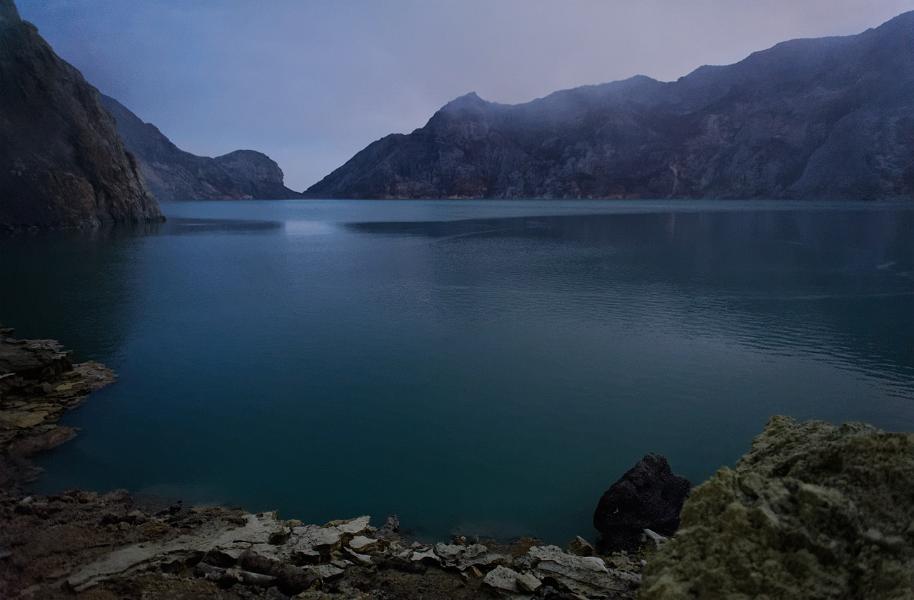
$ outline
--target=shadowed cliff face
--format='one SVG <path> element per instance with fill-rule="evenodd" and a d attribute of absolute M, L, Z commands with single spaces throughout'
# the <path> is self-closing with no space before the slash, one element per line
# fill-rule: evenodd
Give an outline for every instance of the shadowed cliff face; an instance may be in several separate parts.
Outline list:
<path fill-rule="evenodd" d="M 31 25 L 21 20 L 12 0 L 0 0 L 0 228 L 96 226 L 108 222 L 138 222 L 162 219 L 157 203 L 147 192 L 133 160 L 125 151 L 117 134 L 113 120 L 100 105 L 97 91 L 85 81 L 77 70 L 59 58 Z"/>
<path fill-rule="evenodd" d="M 198 156 L 181 150 L 153 125 L 144 122 L 115 99 L 102 95 L 102 103 L 115 119 L 118 130 L 128 150 L 135 155 L 149 188 L 159 200 L 236 199 L 248 198 L 267 199 L 299 198 L 301 194 L 284 186 L 282 172 L 277 163 L 262 153 L 250 150 L 239 150 L 214 158 Z"/>
<path fill-rule="evenodd" d="M 663 83 L 641 76 L 623 81 L 562 91 L 525 104 L 503 105 L 487 102 L 472 93 L 444 105 L 425 126 L 407 135 L 391 135 L 373 143 L 307 191 L 312 195 L 331 197 L 607 197 L 862 198 L 911 197 L 914 186 L 914 13 L 907 13 L 857 36 L 789 41 L 754 54 L 734 65 L 701 68 L 675 82 Z"/>

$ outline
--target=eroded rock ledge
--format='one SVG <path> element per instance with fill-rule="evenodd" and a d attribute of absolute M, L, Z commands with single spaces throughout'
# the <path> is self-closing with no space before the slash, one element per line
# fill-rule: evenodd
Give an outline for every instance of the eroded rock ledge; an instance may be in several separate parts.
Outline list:
<path fill-rule="evenodd" d="M 58 421 L 63 413 L 79 405 L 88 394 L 114 381 L 115 377 L 111 370 L 97 362 L 72 363 L 68 352 L 56 340 L 22 340 L 11 337 L 14 330 L 0 326 L 0 487 L 9 488 L 34 475 L 34 471 L 26 460 L 31 455 L 58 445 L 72 438 L 76 433 L 73 428 L 59 425 Z"/>

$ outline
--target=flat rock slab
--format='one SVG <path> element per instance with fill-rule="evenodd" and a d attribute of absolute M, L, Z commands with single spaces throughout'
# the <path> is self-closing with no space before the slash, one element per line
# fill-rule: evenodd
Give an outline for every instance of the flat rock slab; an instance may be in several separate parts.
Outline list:
<path fill-rule="evenodd" d="M 275 513 L 265 513 L 257 515 L 248 515 L 246 524 L 240 527 L 222 523 L 192 535 L 183 536 L 161 543 L 140 543 L 124 547 L 114 551 L 101 559 L 85 566 L 70 575 L 66 580 L 67 585 L 76 592 L 83 591 L 106 579 L 126 574 L 141 567 L 146 567 L 168 560 L 172 560 L 197 553 L 204 554 L 211 551 L 244 550 L 255 544 L 266 542 L 278 524 Z"/>

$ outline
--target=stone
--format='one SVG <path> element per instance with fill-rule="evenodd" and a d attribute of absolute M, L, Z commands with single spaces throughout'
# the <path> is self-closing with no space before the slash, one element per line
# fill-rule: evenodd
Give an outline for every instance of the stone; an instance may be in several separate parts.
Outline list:
<path fill-rule="evenodd" d="M 131 523 L 136 524 L 140 524 L 146 522 L 148 518 L 145 513 L 139 510 L 134 510 L 127 513 L 127 518 Z"/>
<path fill-rule="evenodd" d="M 284 526 L 270 533 L 268 539 L 268 543 L 274 545 L 281 545 L 286 543 L 291 538 L 291 527 Z"/>
<path fill-rule="evenodd" d="M 542 586 L 542 582 L 534 574 L 527 572 L 517 574 L 515 582 L 518 589 L 523 592 L 534 593 Z"/>
<path fill-rule="evenodd" d="M 487 573 L 483 579 L 483 583 L 497 590 L 509 592 L 516 592 L 520 591 L 517 584 L 518 573 L 512 569 L 501 566 L 497 566 Z"/>
<path fill-rule="evenodd" d="M 668 538 L 657 533 L 650 529 L 643 529 L 643 539 L 651 548 L 655 549 L 659 549 L 668 539 Z"/>
<path fill-rule="evenodd" d="M 472 566 L 487 566 L 503 560 L 503 556 L 495 553 L 490 553 L 485 545 L 479 544 L 462 545 L 438 543 L 434 546 L 434 550 L 440 559 L 443 566 L 456 568 L 462 571 Z"/>
<path fill-rule="evenodd" d="M 0 426 L 8 428 L 24 429 L 34 427 L 42 423 L 50 412 L 38 410 L 30 410 L 28 411 L 5 411 L 0 414 Z"/>
<path fill-rule="evenodd" d="M 434 551 L 441 559 L 444 564 L 450 566 L 456 566 L 464 552 L 466 548 L 463 546 L 452 544 L 437 543 L 434 547 Z"/>
<path fill-rule="evenodd" d="M 569 552 L 578 556 L 591 556 L 595 554 L 595 550 L 592 544 L 580 536 L 576 536 L 568 545 Z"/>
<path fill-rule="evenodd" d="M 277 525 L 275 513 L 264 513 L 256 515 L 247 515 L 242 527 L 217 524 L 207 531 L 180 537 L 159 543 L 141 543 L 124 546 L 71 573 L 66 581 L 70 589 L 80 592 L 90 588 L 102 581 L 140 569 L 172 561 L 178 558 L 189 558 L 195 555 L 228 556 L 227 563 L 242 555 L 244 550 L 255 543 L 264 543 Z"/>
<path fill-rule="evenodd" d="M 341 533 L 344 534 L 356 535 L 364 532 L 370 527 L 370 516 L 362 516 L 355 518 L 346 520 L 334 521 L 328 523 L 328 527 L 332 527 Z"/>
<path fill-rule="evenodd" d="M 350 548 L 346 548 L 344 551 L 346 555 L 353 559 L 355 563 L 359 564 L 363 566 L 371 566 L 373 563 L 372 557 L 370 555 L 358 553 Z"/>
<path fill-rule="evenodd" d="M 377 549 L 379 543 L 377 539 L 370 538 L 362 535 L 357 535 L 348 542 L 348 546 L 353 550 L 357 552 L 369 552 Z"/>
<path fill-rule="evenodd" d="M 335 527 L 324 527 L 316 525 L 305 525 L 292 529 L 290 538 L 294 552 L 308 556 L 320 555 L 322 549 L 328 549 L 337 546 L 341 542 L 342 536 L 341 532 Z"/>
<path fill-rule="evenodd" d="M 440 565 L 442 561 L 432 548 L 425 548 L 423 549 L 413 549 L 410 555 L 409 560 L 413 562 Z"/>
<path fill-rule="evenodd" d="M 318 576 L 322 580 L 327 581 L 335 579 L 343 575 L 345 571 L 343 568 L 330 564 L 324 564 L 320 565 L 315 565 L 306 568 Z"/>
<path fill-rule="evenodd" d="M 734 468 L 723 468 L 693 492 L 682 509 L 682 529 L 649 558 L 643 576 L 641 596 L 644 600 L 674 600 L 705 597 L 736 598 L 778 598 L 784 600 L 819 600 L 849 598 L 909 599 L 914 589 L 914 500 L 914 433 L 887 433 L 864 424 L 851 423 L 838 426 L 818 421 L 801 422 L 785 417 L 773 417 Z"/>
<path fill-rule="evenodd" d="M 629 586 L 627 582 L 617 577 L 614 572 L 610 572 L 600 557 L 581 557 L 566 553 L 556 546 L 538 546 L 530 549 L 528 553 L 536 562 L 534 572 L 541 579 L 553 579 L 571 592 L 590 597 L 607 597 L 627 590 Z"/>
<path fill-rule="evenodd" d="M 665 457 L 655 454 L 648 454 L 611 486 L 600 498 L 593 517 L 593 525 L 600 533 L 599 545 L 602 551 L 623 550 L 634 550 L 639 547 L 643 530 L 648 528 L 663 535 L 672 535 L 678 527 L 682 506 L 692 486 L 689 481 L 673 473 Z"/>
<path fill-rule="evenodd" d="M 227 569 L 226 572 L 235 579 L 245 584 L 258 586 L 261 587 L 269 587 L 275 584 L 276 578 L 272 576 L 238 569 Z"/>

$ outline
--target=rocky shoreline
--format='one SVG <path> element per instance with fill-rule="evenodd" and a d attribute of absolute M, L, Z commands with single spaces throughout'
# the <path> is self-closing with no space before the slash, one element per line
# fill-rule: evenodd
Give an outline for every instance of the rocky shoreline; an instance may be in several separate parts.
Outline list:
<path fill-rule="evenodd" d="M 76 489 L 52 496 L 27 495 L 25 486 L 39 474 L 27 457 L 72 439 L 76 431 L 57 422 L 64 412 L 79 405 L 89 393 L 114 381 L 114 374 L 100 363 L 72 363 L 69 355 L 56 340 L 15 340 L 10 329 L 0 329 L 0 388 L 0 566 L 0 598 L 199 598 L 435 598 L 521 597 L 554 598 L 635 598 L 643 562 L 637 555 L 618 552 L 597 556 L 592 544 L 579 537 L 566 550 L 527 538 L 508 543 L 457 537 L 445 543 L 424 544 L 401 533 L 397 517 L 391 517 L 380 527 L 373 527 L 367 515 L 318 525 L 280 519 L 276 513 L 248 513 L 240 509 L 184 505 L 153 506 L 121 491 L 104 494 Z"/>
<path fill-rule="evenodd" d="M 268 598 L 333 599 L 507 598 L 684 600 L 690 598 L 914 598 L 914 434 L 886 433 L 863 424 L 798 423 L 786 417 L 774 417 L 734 469 L 724 468 L 690 493 L 690 483 L 673 474 L 663 456 L 648 455 L 607 490 L 597 506 L 593 523 L 602 536 L 596 548 L 579 536 L 564 549 L 529 538 L 505 542 L 457 537 L 445 543 L 422 543 L 402 533 L 396 516 L 375 528 L 367 515 L 318 525 L 220 506 L 154 505 L 120 491 L 104 494 L 76 489 L 52 496 L 27 496 L 26 484 L 38 475 L 28 456 L 70 440 L 76 431 L 57 422 L 65 412 L 79 405 L 89 393 L 115 381 L 111 370 L 98 363 L 73 363 L 68 353 L 54 340 L 16 340 L 10 329 L 0 331 L 0 598 Z"/>
<path fill-rule="evenodd" d="M 28 461 L 28 457 L 38 452 L 52 448 L 73 438 L 77 434 L 73 428 L 59 425 L 58 421 L 63 413 L 80 405 L 88 394 L 114 381 L 116 376 L 110 369 L 97 362 L 72 363 L 68 352 L 56 340 L 20 340 L 12 337 L 13 329 L 0 327 L 0 486 L 4 489 L 16 488 L 36 475 L 34 468 Z"/>

